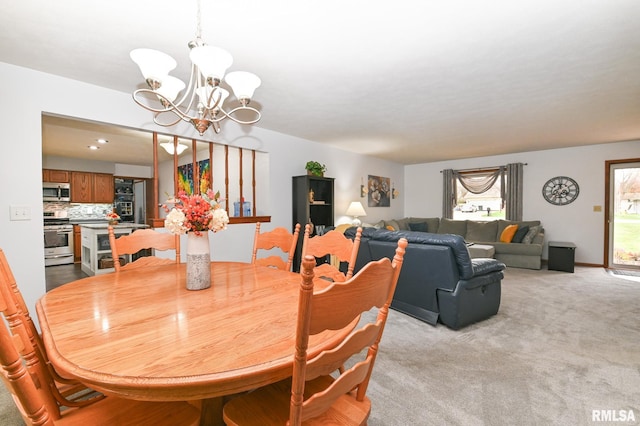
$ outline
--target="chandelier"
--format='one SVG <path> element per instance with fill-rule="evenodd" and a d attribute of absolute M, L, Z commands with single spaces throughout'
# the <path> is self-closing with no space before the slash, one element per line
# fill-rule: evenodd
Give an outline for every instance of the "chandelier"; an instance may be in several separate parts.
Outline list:
<path fill-rule="evenodd" d="M 228 118 L 239 124 L 254 124 L 262 118 L 260 112 L 249 105 L 255 89 L 260 86 L 261 80 L 253 73 L 242 71 L 235 71 L 225 75 L 226 70 L 232 65 L 233 58 L 226 50 L 205 44 L 201 37 L 200 0 L 197 1 L 197 29 L 195 39 L 187 43 L 190 49 L 191 71 L 189 83 L 185 86 L 183 81 L 168 74 L 178 65 L 171 56 L 157 50 L 142 48 L 131 51 L 130 57 L 139 66 L 149 88 L 139 89 L 133 93 L 133 99 L 140 106 L 154 113 L 154 124 L 167 127 L 175 125 L 181 120 L 191 123 L 202 136 L 210 126 L 216 133 L 220 132 L 220 122 Z M 230 93 L 220 84 L 224 81 L 231 89 L 240 104 L 225 111 L 223 107 Z M 148 94 L 155 95 L 161 104 L 156 107 L 150 106 L 141 101 Z M 237 113 L 242 111 L 250 111 L 254 119 L 244 120 L 238 118 Z M 160 117 L 165 117 L 167 112 L 171 121 L 162 121 Z M 177 102 L 178 96 L 186 86 L 186 90 Z"/>

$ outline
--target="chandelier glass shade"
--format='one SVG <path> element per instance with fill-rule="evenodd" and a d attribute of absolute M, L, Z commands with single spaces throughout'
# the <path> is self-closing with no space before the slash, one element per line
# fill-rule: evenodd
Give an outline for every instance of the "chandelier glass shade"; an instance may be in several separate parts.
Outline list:
<path fill-rule="evenodd" d="M 158 144 L 168 153 L 168 154 L 173 155 L 176 151 L 177 155 L 181 155 L 188 147 L 189 146 L 179 143 L 175 147 L 175 152 L 174 149 L 174 143 L 172 142 L 166 142 Z"/>
<path fill-rule="evenodd" d="M 129 56 L 139 67 L 149 88 L 139 89 L 133 93 L 133 99 L 137 104 L 154 113 L 154 123 L 165 127 L 172 126 L 182 120 L 191 123 L 202 136 L 210 126 L 216 133 L 220 132 L 220 122 L 228 118 L 239 124 L 254 124 L 262 118 L 260 112 L 249 105 L 255 90 L 261 85 L 261 80 L 254 74 L 244 71 L 226 72 L 233 62 L 232 55 L 222 48 L 206 45 L 200 36 L 200 8 L 198 3 L 198 27 L 195 39 L 189 42 L 191 66 L 190 80 L 187 85 L 181 80 L 168 74 L 177 66 L 177 62 L 170 56 L 158 50 L 143 48 L 132 50 Z M 230 92 L 223 87 L 222 83 L 229 87 L 237 99 L 235 106 L 227 107 Z M 153 107 L 142 101 L 150 95 L 159 101 L 159 105 Z M 240 111 L 250 111 L 249 120 L 243 112 L 243 120 L 237 116 Z M 168 115 L 170 119 L 165 122 L 163 117 Z"/>

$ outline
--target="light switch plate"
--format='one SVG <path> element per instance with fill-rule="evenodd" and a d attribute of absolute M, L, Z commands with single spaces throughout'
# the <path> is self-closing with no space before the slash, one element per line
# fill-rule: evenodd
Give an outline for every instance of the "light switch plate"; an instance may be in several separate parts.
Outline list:
<path fill-rule="evenodd" d="M 10 220 L 13 221 L 27 220 L 31 220 L 31 206 L 25 206 L 11 205 L 10 208 Z"/>

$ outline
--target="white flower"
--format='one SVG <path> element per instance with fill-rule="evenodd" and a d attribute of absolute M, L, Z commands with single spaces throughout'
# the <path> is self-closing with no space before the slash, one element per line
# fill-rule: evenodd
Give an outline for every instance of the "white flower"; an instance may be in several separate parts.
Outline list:
<path fill-rule="evenodd" d="M 186 219 L 185 214 L 180 210 L 173 208 L 168 214 L 165 220 L 165 227 L 171 232 L 175 234 L 184 234 L 187 232 L 188 228 L 183 225 Z"/>
<path fill-rule="evenodd" d="M 213 210 L 212 215 L 212 219 L 209 224 L 209 228 L 214 232 L 227 229 L 227 224 L 229 223 L 229 219 L 226 210 L 218 208 Z"/>

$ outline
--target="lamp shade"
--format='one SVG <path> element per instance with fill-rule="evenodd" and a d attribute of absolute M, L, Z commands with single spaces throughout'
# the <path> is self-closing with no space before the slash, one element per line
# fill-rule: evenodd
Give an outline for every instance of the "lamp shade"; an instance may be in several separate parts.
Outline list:
<path fill-rule="evenodd" d="M 168 154 L 173 155 L 174 153 L 174 143 L 172 142 L 164 142 L 166 143 L 161 143 L 160 146 L 166 150 Z M 179 155 L 183 152 L 188 148 L 187 145 L 182 144 L 178 143 L 176 149 L 177 155 Z"/>
<path fill-rule="evenodd" d="M 158 50 L 143 48 L 130 51 L 130 57 L 139 67 L 145 79 L 147 80 L 151 79 L 161 81 L 172 70 L 177 66 L 177 62 L 170 56 Z"/>
<path fill-rule="evenodd" d="M 190 59 L 199 69 L 202 75 L 205 79 L 209 78 L 222 80 L 227 70 L 233 62 L 232 56 L 224 49 L 217 47 L 205 45 L 192 48 L 190 52 Z"/>
<path fill-rule="evenodd" d="M 253 73 L 242 71 L 235 71 L 228 74 L 225 80 L 231 87 L 235 95 L 238 100 L 244 99 L 248 100 L 252 98 L 255 90 L 260 86 L 261 82 L 260 78 Z"/>
<path fill-rule="evenodd" d="M 351 202 L 346 212 L 346 215 L 351 216 L 357 217 L 366 216 L 366 213 L 361 203 L 362 202 L 355 201 L 357 202 Z"/>

